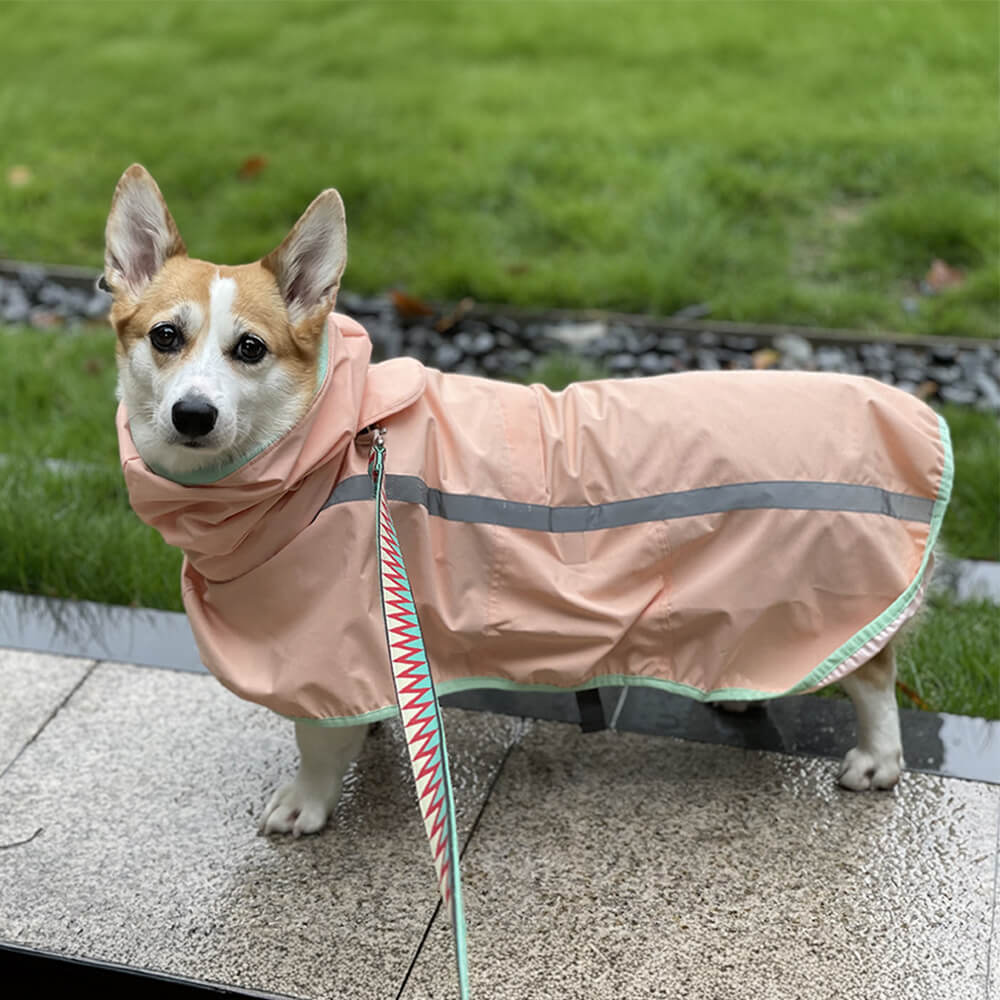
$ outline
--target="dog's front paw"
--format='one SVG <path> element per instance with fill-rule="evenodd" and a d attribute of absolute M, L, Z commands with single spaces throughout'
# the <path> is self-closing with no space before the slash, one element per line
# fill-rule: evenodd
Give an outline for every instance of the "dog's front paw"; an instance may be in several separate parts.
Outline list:
<path fill-rule="evenodd" d="M 339 796 L 340 782 L 333 788 L 322 789 L 302 780 L 301 776 L 279 788 L 272 796 L 265 809 L 261 820 L 260 829 L 263 834 L 291 834 L 296 837 L 321 831 L 332 813 Z"/>
<path fill-rule="evenodd" d="M 849 751 L 844 760 L 839 777 L 840 786 L 856 791 L 862 791 L 872 789 L 890 789 L 896 785 L 900 777 L 902 766 L 902 754 L 897 750 L 874 753 L 856 747 Z"/>

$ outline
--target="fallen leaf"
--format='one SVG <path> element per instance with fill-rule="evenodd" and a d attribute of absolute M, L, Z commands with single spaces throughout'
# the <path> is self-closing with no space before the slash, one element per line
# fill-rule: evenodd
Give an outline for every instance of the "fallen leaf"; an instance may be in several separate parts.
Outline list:
<path fill-rule="evenodd" d="M 8 169 L 6 177 L 9 186 L 15 188 L 23 187 L 30 183 L 33 178 L 33 174 L 29 167 L 22 165 L 15 165 Z"/>
<path fill-rule="evenodd" d="M 33 312 L 30 316 L 30 325 L 35 328 L 40 329 L 54 329 L 64 326 L 64 318 L 58 313 L 50 311 L 39 311 Z"/>
<path fill-rule="evenodd" d="M 930 705 L 911 687 L 902 681 L 897 679 L 895 683 L 898 690 L 902 692 L 908 699 L 920 709 L 926 711 L 931 711 Z"/>
<path fill-rule="evenodd" d="M 392 290 L 390 297 L 398 315 L 405 319 L 411 319 L 433 315 L 434 311 L 429 305 L 419 298 L 398 290 Z"/>
<path fill-rule="evenodd" d="M 913 394 L 923 401 L 926 401 L 932 398 L 937 392 L 939 388 L 938 383 L 929 379 L 920 383 Z"/>
<path fill-rule="evenodd" d="M 104 369 L 104 364 L 99 358 L 88 358 L 83 365 L 83 370 L 90 375 L 99 375 Z"/>
<path fill-rule="evenodd" d="M 753 352 L 752 356 L 754 369 L 760 370 L 772 368 L 778 363 L 780 356 L 776 350 L 768 348 L 764 348 Z"/>
<path fill-rule="evenodd" d="M 526 263 L 515 263 L 507 266 L 506 271 L 513 276 L 524 274 L 530 271 L 530 265 Z"/>
<path fill-rule="evenodd" d="M 950 266 L 943 260 L 938 258 L 933 260 L 932 264 L 923 281 L 921 289 L 926 294 L 936 294 L 949 289 L 958 287 L 964 283 L 965 275 L 961 270 Z"/>
<path fill-rule="evenodd" d="M 238 176 L 243 180 L 250 180 L 256 178 L 268 164 L 268 157 L 261 155 L 255 155 L 244 160 L 239 169 Z"/>
<path fill-rule="evenodd" d="M 438 320 L 435 326 L 435 330 L 440 333 L 446 332 L 456 325 L 474 308 L 476 303 L 474 298 L 466 297 L 461 300 L 452 312 Z"/>

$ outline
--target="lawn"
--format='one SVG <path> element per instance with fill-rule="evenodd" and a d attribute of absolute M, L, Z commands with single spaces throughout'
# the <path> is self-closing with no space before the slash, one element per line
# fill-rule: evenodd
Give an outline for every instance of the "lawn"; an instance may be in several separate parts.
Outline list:
<path fill-rule="evenodd" d="M 180 553 L 170 549 L 131 512 L 118 463 L 113 427 L 115 382 L 112 332 L 90 331 L 72 335 L 24 330 L 0 333 L 0 367 L 9 390 L 0 396 L 0 437 L 6 457 L 0 473 L 0 589 L 180 610 L 179 583 Z M 1000 609 L 984 603 L 957 604 L 940 598 L 901 654 L 901 677 L 931 708 L 999 718 Z M 948 406 L 943 410 L 952 428 L 956 453 L 956 491 L 942 530 L 950 554 L 967 558 L 1000 559 L 997 512 L 1000 508 L 1000 429 L 994 416 Z M 557 388 L 596 371 L 571 360 L 554 358 L 539 367 L 537 377 Z M 46 467 L 39 464 L 42 457 L 59 461 Z"/>
<path fill-rule="evenodd" d="M 305 205 L 323 186 L 339 186 L 346 201 L 352 243 L 346 287 L 366 293 L 398 285 L 423 296 L 662 312 L 704 301 L 718 318 L 996 336 L 1000 292 L 998 236 L 997 4 L 990 3 L 628 3 L 80 3 L 0 3 L 0 123 L 0 256 L 97 266 L 108 200 L 122 168 L 139 159 L 157 175 L 194 254 L 232 263 L 255 258 L 277 243 Z M 916 290 L 935 257 L 963 271 L 963 283 L 934 297 Z"/>

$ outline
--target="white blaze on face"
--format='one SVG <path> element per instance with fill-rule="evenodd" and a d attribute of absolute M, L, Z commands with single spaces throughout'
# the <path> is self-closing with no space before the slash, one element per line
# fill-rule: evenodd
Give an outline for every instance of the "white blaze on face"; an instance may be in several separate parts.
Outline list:
<path fill-rule="evenodd" d="M 208 328 L 204 330 L 204 314 L 200 308 L 197 312 L 199 323 L 190 329 L 190 335 L 198 334 L 191 355 L 174 373 L 164 402 L 169 407 L 181 399 L 192 396 L 199 396 L 216 406 L 221 415 L 229 394 L 228 385 L 230 373 L 227 352 L 232 338 L 234 323 L 232 309 L 236 293 L 236 281 L 231 278 L 223 278 L 217 274 L 211 283 L 208 316 Z"/>
<path fill-rule="evenodd" d="M 236 282 L 233 278 L 222 278 L 218 272 L 210 285 L 210 336 L 215 342 L 217 348 L 226 342 L 232 335 L 234 319 L 232 311 L 237 289 Z"/>
<path fill-rule="evenodd" d="M 181 401 L 197 399 L 209 402 L 217 411 L 215 427 L 198 441 L 203 457 L 232 447 L 237 432 L 239 390 L 230 357 L 235 323 L 233 308 L 237 290 L 236 281 L 230 277 L 224 278 L 217 272 L 210 286 L 208 303 L 186 302 L 172 310 L 165 320 L 179 321 L 187 339 L 193 341 L 190 353 L 164 369 L 161 383 L 155 394 L 158 401 L 155 420 L 156 433 L 163 445 L 174 446 L 179 439 L 172 420 L 173 407 Z"/>

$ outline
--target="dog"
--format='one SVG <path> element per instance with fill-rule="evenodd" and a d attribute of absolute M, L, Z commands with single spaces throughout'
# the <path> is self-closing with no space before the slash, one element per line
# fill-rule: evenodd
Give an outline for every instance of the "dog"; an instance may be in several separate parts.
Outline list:
<path fill-rule="evenodd" d="M 562 393 L 437 372 L 406 358 L 369 366 L 370 345 L 361 326 L 332 312 L 346 261 L 346 225 L 341 197 L 331 188 L 318 195 L 278 247 L 254 263 L 229 267 L 191 258 L 156 183 L 142 166 L 132 165 L 117 184 L 107 223 L 103 283 L 111 292 L 119 382 L 118 434 L 129 495 L 138 514 L 184 551 L 183 597 L 204 661 L 230 689 L 293 718 L 301 762 L 295 780 L 273 792 L 260 824 L 266 834 L 311 834 L 324 828 L 371 722 L 394 713 L 384 689 L 384 635 L 372 584 L 371 493 L 365 478 L 367 430 L 386 426 L 390 494 L 440 690 L 503 685 L 576 690 L 604 682 L 663 687 L 737 709 L 753 700 L 840 682 L 857 709 L 858 739 L 840 768 L 839 783 L 851 790 L 892 789 L 903 768 L 892 640 L 920 603 L 950 486 L 951 460 L 946 427 L 922 402 L 870 379 L 797 373 L 701 373 L 579 384 Z"/>

